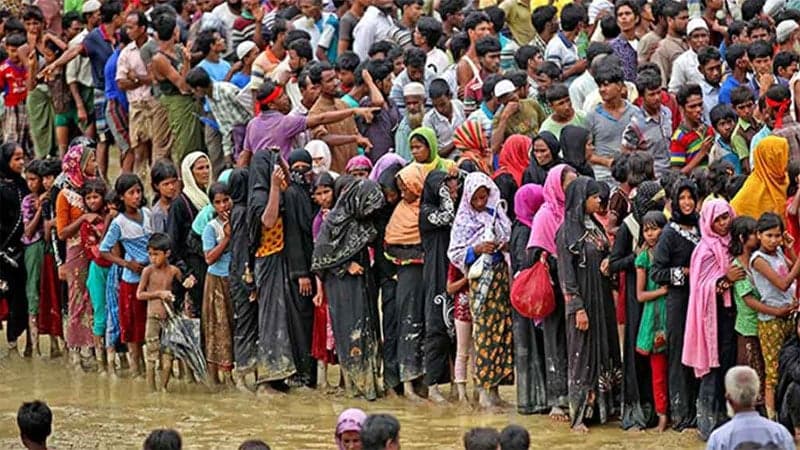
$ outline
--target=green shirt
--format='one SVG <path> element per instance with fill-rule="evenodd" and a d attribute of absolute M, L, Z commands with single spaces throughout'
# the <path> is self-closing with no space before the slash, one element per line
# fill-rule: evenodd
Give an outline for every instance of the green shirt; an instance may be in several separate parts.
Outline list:
<path fill-rule="evenodd" d="M 733 291 L 737 312 L 735 324 L 735 331 L 744 336 L 758 336 L 758 317 L 756 312 L 745 303 L 744 296 L 751 295 L 760 301 L 760 295 L 753 284 L 750 271 L 742 265 L 738 258 L 734 258 L 733 264 L 744 269 L 747 275 L 744 279 L 734 282 L 733 287 Z"/>
<path fill-rule="evenodd" d="M 731 145 L 735 153 L 736 153 L 740 160 L 745 160 L 749 159 L 749 153 L 750 155 L 749 146 L 750 142 L 746 137 L 748 134 L 751 138 L 757 130 L 749 130 L 754 127 L 751 123 L 739 118 L 736 126 L 731 136 Z"/>
<path fill-rule="evenodd" d="M 666 299 L 664 295 L 660 297 L 645 303 L 642 311 L 636 343 L 636 351 L 643 354 L 658 353 L 666 351 Z M 638 269 L 643 269 L 647 272 L 646 291 L 654 291 L 660 288 L 660 285 L 653 281 L 650 275 L 650 269 L 652 264 L 648 250 L 644 250 L 635 258 L 635 267 Z"/>
<path fill-rule="evenodd" d="M 559 123 L 554 120 L 551 115 L 543 122 L 538 132 L 547 131 L 551 132 L 559 140 L 561 131 L 566 125 L 572 125 L 585 128 L 585 113 L 582 111 L 575 111 L 574 117 L 568 123 Z"/>

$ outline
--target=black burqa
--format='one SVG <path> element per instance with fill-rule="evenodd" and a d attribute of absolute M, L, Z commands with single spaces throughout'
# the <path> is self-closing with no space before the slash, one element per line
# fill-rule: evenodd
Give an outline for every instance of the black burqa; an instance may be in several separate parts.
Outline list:
<path fill-rule="evenodd" d="M 231 299 L 233 305 L 234 319 L 233 347 L 237 371 L 246 371 L 255 367 L 257 359 L 258 317 L 258 303 L 250 301 L 250 296 L 255 287 L 252 278 L 252 257 L 249 244 L 247 222 L 248 170 L 244 168 L 238 168 L 233 170 L 228 181 L 229 190 L 233 203 L 233 207 L 231 211 L 231 222 L 232 226 L 230 246 L 231 252 L 230 275 L 229 279 Z"/>
<path fill-rule="evenodd" d="M 612 274 L 623 272 L 625 284 L 625 333 L 623 347 L 623 357 L 625 376 L 623 380 L 622 413 L 622 425 L 623 429 L 636 428 L 644 428 L 654 425 L 655 416 L 649 356 L 643 355 L 636 351 L 636 343 L 644 304 L 637 300 L 635 258 L 642 249 L 643 237 L 641 226 L 645 214 L 649 211 L 664 211 L 664 192 L 658 181 L 645 181 L 638 188 L 632 203 L 633 212 L 626 217 L 618 229 L 613 249 L 609 258 L 609 269 Z"/>
<path fill-rule="evenodd" d="M 609 278 L 601 274 L 600 267 L 609 252 L 609 243 L 602 226 L 592 216 L 585 213 L 585 203 L 590 196 L 600 192 L 600 185 L 589 177 L 580 176 L 566 190 L 565 220 L 557 234 L 558 266 L 561 285 L 566 301 L 567 354 L 570 355 L 568 366 L 568 392 L 571 422 L 573 427 L 598 419 L 603 424 L 618 411 L 622 369 L 616 325 L 616 316 Z M 576 315 L 581 310 L 585 311 L 589 324 L 588 330 L 582 331 L 576 328 Z"/>
<path fill-rule="evenodd" d="M 199 211 L 186 195 L 182 191 L 172 202 L 169 209 L 166 227 L 166 232 L 172 239 L 171 259 L 175 265 L 179 267 L 184 274 L 194 276 L 196 281 L 193 287 L 188 291 L 191 302 L 191 310 L 194 317 L 200 317 L 207 266 L 202 246 L 201 237 L 192 231 L 192 224 Z M 183 299 L 177 299 L 176 309 L 181 311 Z"/>
<path fill-rule="evenodd" d="M 331 320 L 339 362 L 351 394 L 362 396 L 368 400 L 375 400 L 383 391 L 379 381 L 381 362 L 379 336 L 378 331 L 380 325 L 377 304 L 377 293 L 369 266 L 368 246 L 379 234 L 371 216 L 385 204 L 379 185 L 369 180 L 350 180 L 336 183 L 337 201 L 323 222 L 314 249 L 311 269 L 319 274 L 324 281 L 325 292 L 328 298 Z M 364 269 L 361 274 L 351 274 L 348 269 L 352 263 L 356 263 Z"/>
<path fill-rule="evenodd" d="M 540 185 L 544 185 L 550 169 L 556 165 L 565 163 L 560 156 L 558 139 L 551 133 L 547 131 L 543 131 L 531 141 L 534 146 L 537 140 L 542 140 L 547 146 L 550 151 L 551 157 L 551 161 L 542 165 L 539 164 L 533 154 L 531 155 L 529 165 L 523 174 L 522 185 L 531 183 Z"/>
<path fill-rule="evenodd" d="M 793 436 L 796 428 L 800 428 L 800 338 L 796 332 L 790 339 L 785 342 L 779 354 L 779 379 L 775 394 L 775 406 L 779 422 L 785 426 Z"/>
<path fill-rule="evenodd" d="M 0 253 L 0 279 L 7 284 L 8 291 L 0 293 L 0 297 L 6 298 L 8 309 L 8 319 L 6 333 L 8 343 L 13 343 L 26 329 L 28 324 L 27 303 L 25 291 L 26 281 L 26 273 L 24 259 L 24 250 L 20 240 L 23 235 L 24 229 L 21 208 L 22 200 L 29 192 L 24 177 L 10 169 L 10 163 L 17 146 L 11 143 L 0 146 L 0 214 Z"/>
<path fill-rule="evenodd" d="M 452 317 L 453 299 L 446 293 L 447 275 L 449 263 L 447 252 L 449 246 L 451 225 L 455 216 L 455 201 L 451 198 L 446 182 L 449 174 L 441 171 L 434 171 L 427 176 L 423 188 L 420 209 L 419 225 L 423 248 L 425 255 L 423 267 L 423 284 L 425 288 L 425 333 L 424 346 L 425 384 L 429 386 L 450 383 L 450 368 L 455 355 L 454 324 Z"/>
<path fill-rule="evenodd" d="M 664 229 L 654 250 L 653 266 L 650 271 L 650 277 L 658 284 L 668 286 L 667 301 L 667 326 L 666 330 L 668 363 L 668 387 L 670 403 L 670 414 L 673 428 L 679 431 L 696 426 L 696 401 L 698 394 L 699 381 L 695 377 L 692 369 L 682 364 L 681 360 L 689 296 L 689 278 L 682 271 L 689 266 L 692 253 L 699 240 L 698 217 L 697 213 L 685 214 L 681 213 L 678 200 L 681 193 L 687 190 L 697 202 L 697 188 L 693 181 L 683 178 L 676 182 L 671 196 L 672 214 L 671 221 Z"/>
<path fill-rule="evenodd" d="M 574 168 L 578 174 L 593 178 L 595 177 L 593 168 L 586 158 L 586 145 L 591 137 L 590 132 L 585 128 L 572 125 L 568 125 L 561 129 L 561 134 L 559 140 L 561 146 L 564 162 Z"/>
<path fill-rule="evenodd" d="M 284 250 L 255 258 L 255 281 L 258 291 L 258 368 L 257 383 L 280 382 L 295 374 L 296 370 L 287 306 L 291 300 L 292 290 L 289 284 L 288 270 Z M 261 245 L 262 233 L 269 232 L 264 228 L 261 218 L 269 200 L 274 162 L 274 153 L 267 151 L 259 151 L 254 154 L 250 164 L 247 221 L 251 248 L 258 249 Z M 285 246 L 285 236 L 280 236 Z"/>

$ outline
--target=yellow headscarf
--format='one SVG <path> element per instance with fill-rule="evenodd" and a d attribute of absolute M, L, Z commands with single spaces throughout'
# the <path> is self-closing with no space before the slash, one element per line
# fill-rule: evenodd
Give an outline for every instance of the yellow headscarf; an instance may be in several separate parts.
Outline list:
<path fill-rule="evenodd" d="M 754 152 L 754 168 L 741 189 L 730 203 L 738 216 L 749 216 L 757 219 L 765 212 L 772 212 L 783 216 L 787 195 L 786 191 L 789 183 L 787 173 L 789 146 L 787 139 L 775 136 L 768 136 L 759 142 Z"/>

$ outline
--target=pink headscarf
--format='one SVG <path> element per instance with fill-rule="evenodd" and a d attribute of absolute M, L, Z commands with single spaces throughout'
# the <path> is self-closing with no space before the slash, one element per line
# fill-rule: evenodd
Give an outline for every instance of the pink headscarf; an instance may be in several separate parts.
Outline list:
<path fill-rule="evenodd" d="M 531 234 L 528 243 L 527 248 L 538 247 L 543 249 L 553 255 L 556 255 L 556 243 L 555 245 L 556 234 L 564 219 L 565 209 L 565 193 L 562 187 L 562 175 L 565 170 L 570 170 L 566 164 L 559 164 L 552 168 L 548 173 L 543 189 L 544 203 L 533 218 L 531 229 Z"/>
<path fill-rule="evenodd" d="M 335 435 L 336 444 L 339 450 L 345 450 L 342 442 L 341 437 L 344 432 L 361 432 L 362 428 L 367 416 L 361 409 L 355 408 L 351 408 L 342 412 L 338 417 Z"/>
<path fill-rule="evenodd" d="M 544 202 L 543 187 L 536 184 L 526 184 L 519 188 L 516 193 L 514 199 L 514 210 L 516 218 L 530 229 L 534 216 Z"/>
<path fill-rule="evenodd" d="M 715 220 L 727 212 L 733 220 L 735 213 L 727 201 L 716 199 L 704 202 L 701 213 L 700 222 L 701 239 L 691 257 L 689 281 L 691 286 L 688 307 L 682 357 L 682 364 L 694 368 L 695 377 L 700 378 L 709 373 L 712 368 L 719 367 L 716 290 L 718 280 L 726 275 L 731 259 L 728 249 L 730 235 L 721 236 L 713 231 L 712 227 Z M 725 307 L 731 307 L 730 290 L 726 290 L 722 293 Z"/>

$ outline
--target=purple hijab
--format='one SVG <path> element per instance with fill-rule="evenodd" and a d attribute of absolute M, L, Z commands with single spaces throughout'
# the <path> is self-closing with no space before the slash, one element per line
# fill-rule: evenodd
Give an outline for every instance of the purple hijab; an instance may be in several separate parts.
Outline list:
<path fill-rule="evenodd" d="M 526 184 L 517 190 L 514 199 L 514 208 L 516 218 L 523 224 L 530 228 L 535 214 L 540 208 L 544 202 L 543 187 L 536 184 Z"/>
<path fill-rule="evenodd" d="M 345 450 L 342 442 L 341 437 L 344 432 L 361 432 L 362 428 L 367 416 L 361 409 L 355 408 L 351 408 L 342 412 L 338 417 L 335 435 L 336 444 L 339 450 Z"/>
<path fill-rule="evenodd" d="M 556 255 L 556 234 L 564 219 L 565 209 L 565 193 L 562 187 L 562 175 L 565 170 L 570 170 L 566 164 L 559 164 L 549 171 L 543 187 L 544 203 L 534 216 L 531 226 L 532 231 L 528 243 L 527 248 L 538 247 L 544 249 L 552 255 Z"/>
<path fill-rule="evenodd" d="M 395 164 L 399 164 L 403 166 L 407 165 L 407 161 L 400 156 L 395 153 L 387 153 L 379 158 L 376 162 L 368 178 L 372 181 L 378 182 L 381 174 L 389 167 Z"/>

